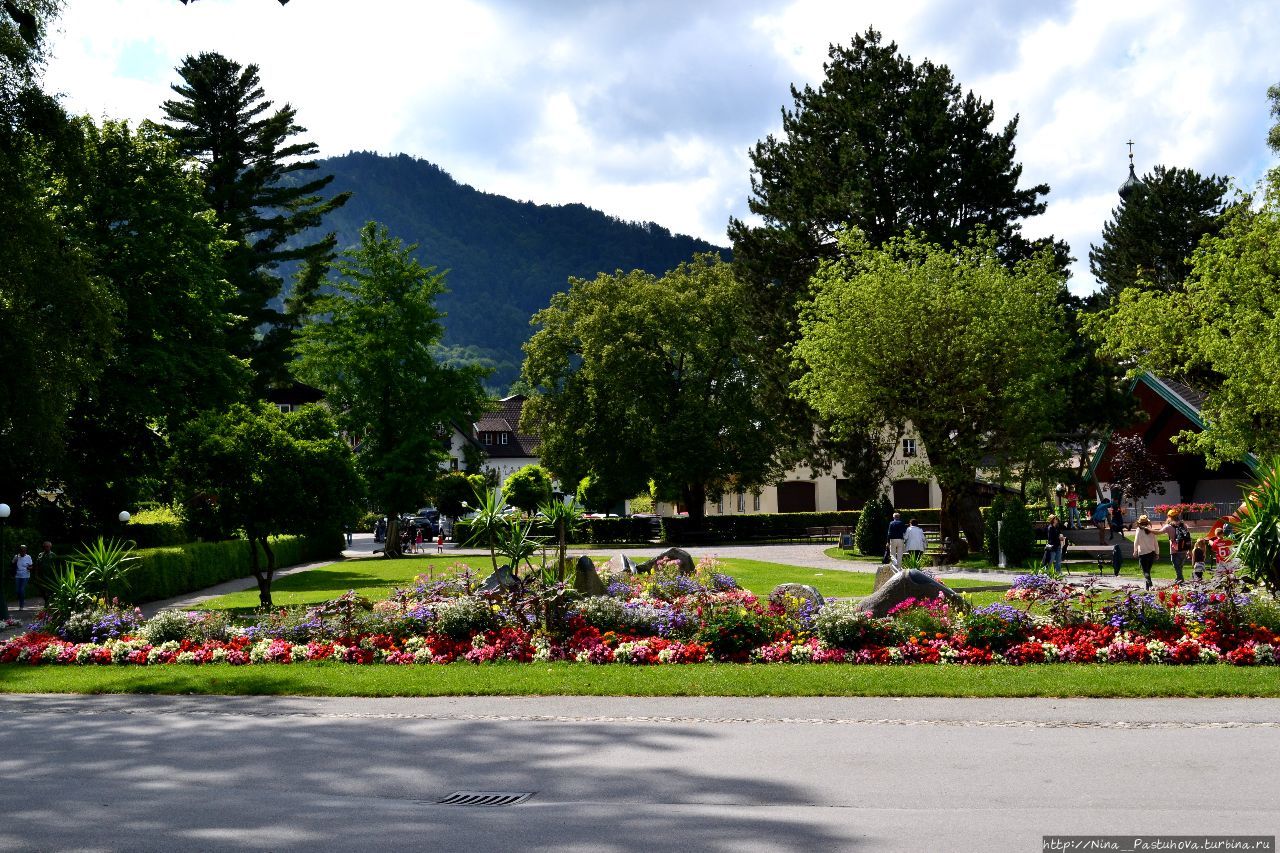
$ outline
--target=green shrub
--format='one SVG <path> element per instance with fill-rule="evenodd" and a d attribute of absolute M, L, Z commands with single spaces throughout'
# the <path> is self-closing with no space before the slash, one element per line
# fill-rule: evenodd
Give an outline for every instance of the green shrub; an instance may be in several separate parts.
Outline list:
<path fill-rule="evenodd" d="M 1252 624 L 1265 629 L 1274 634 L 1280 634 L 1280 601 L 1273 597 L 1258 594 L 1246 605 L 1242 608 L 1241 619 L 1244 624 Z"/>
<path fill-rule="evenodd" d="M 1008 565 L 1020 567 L 1025 565 L 1035 552 L 1036 544 L 1034 527 L 1025 506 L 1020 501 L 1014 500 L 1006 504 L 1002 519 L 1003 523 L 999 537 L 1000 545 L 1004 552 Z"/>
<path fill-rule="evenodd" d="M 860 554 L 868 556 L 881 556 L 885 551 L 888 527 L 892 514 L 892 507 L 887 497 L 881 495 L 867 503 L 859 517 L 855 533 L 855 544 Z"/>
<path fill-rule="evenodd" d="M 754 649 L 769 642 L 775 634 L 776 617 L 747 608 L 735 602 L 711 605 L 703 609 L 702 620 L 695 638 L 705 645 L 719 659 L 744 659 Z"/>
<path fill-rule="evenodd" d="M 966 640 L 969 645 L 998 652 L 1002 652 L 1027 638 L 1030 625 L 1028 619 L 1019 611 L 1005 604 L 995 604 L 972 611 L 964 616 L 964 625 Z"/>
<path fill-rule="evenodd" d="M 185 611 L 168 609 L 161 611 L 146 621 L 139 632 L 148 643 L 156 645 L 171 641 L 179 642 L 190 637 L 191 622 Z"/>
<path fill-rule="evenodd" d="M 890 621 L 876 618 L 868 613 L 858 610 L 856 602 L 847 600 L 829 603 L 820 610 L 814 621 L 819 637 L 830 646 L 852 650 L 873 646 L 884 646 L 893 644 L 896 639 L 895 625 Z"/>
<path fill-rule="evenodd" d="M 178 545 L 191 540 L 184 520 L 180 514 L 170 507 L 158 506 L 154 508 L 142 509 L 133 514 L 124 531 L 125 537 L 135 542 L 138 548 L 151 548 Z"/>

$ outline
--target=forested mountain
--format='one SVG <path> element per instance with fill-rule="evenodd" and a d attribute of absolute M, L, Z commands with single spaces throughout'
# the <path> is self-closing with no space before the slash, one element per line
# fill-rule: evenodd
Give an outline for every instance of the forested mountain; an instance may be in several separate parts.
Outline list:
<path fill-rule="evenodd" d="M 354 193 L 348 204 L 326 216 L 324 230 L 336 230 L 339 248 L 358 243 L 358 229 L 371 219 L 385 224 L 393 235 L 419 244 L 418 261 L 447 272 L 448 293 L 440 299 L 440 307 L 447 312 L 445 343 L 449 360 L 483 363 L 495 369 L 487 384 L 501 393 L 518 377 L 523 357 L 521 345 L 531 336 L 530 315 L 549 304 L 552 293 L 566 289 L 569 276 L 592 278 L 599 272 L 639 269 L 661 274 L 698 252 L 718 249 L 705 241 L 672 233 L 656 224 L 625 222 L 580 204 L 541 205 L 483 192 L 459 183 L 435 164 L 405 155 L 390 156 L 359 152 L 319 161 L 319 173 L 336 176 L 328 190 Z"/>

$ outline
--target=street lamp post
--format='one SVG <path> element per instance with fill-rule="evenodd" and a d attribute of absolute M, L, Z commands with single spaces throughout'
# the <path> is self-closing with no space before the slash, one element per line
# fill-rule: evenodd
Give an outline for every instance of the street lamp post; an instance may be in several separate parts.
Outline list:
<path fill-rule="evenodd" d="M 11 513 L 9 505 L 0 502 L 0 555 L 8 556 L 5 542 L 5 533 L 4 526 Z M 8 620 L 9 614 L 4 590 L 8 580 L 8 569 L 7 564 L 0 574 L 0 619 Z"/>

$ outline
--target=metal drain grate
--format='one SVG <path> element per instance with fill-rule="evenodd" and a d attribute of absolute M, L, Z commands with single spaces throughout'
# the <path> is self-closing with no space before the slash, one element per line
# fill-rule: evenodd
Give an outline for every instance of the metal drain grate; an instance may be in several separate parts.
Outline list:
<path fill-rule="evenodd" d="M 468 791 L 458 791 L 450 794 L 438 801 L 438 804 L 472 806 L 505 806 L 517 804 L 525 801 L 533 796 L 533 792 Z"/>

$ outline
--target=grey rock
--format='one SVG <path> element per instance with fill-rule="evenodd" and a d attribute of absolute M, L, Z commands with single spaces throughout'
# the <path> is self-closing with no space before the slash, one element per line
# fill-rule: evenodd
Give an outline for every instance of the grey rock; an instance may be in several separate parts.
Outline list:
<path fill-rule="evenodd" d="M 638 571 L 636 564 L 626 554 L 617 554 L 609 561 L 608 565 L 611 571 L 617 573 L 634 573 Z"/>
<path fill-rule="evenodd" d="M 640 564 L 636 570 L 640 572 L 650 572 L 660 560 L 673 561 L 679 563 L 679 573 L 687 575 L 693 574 L 695 570 L 695 563 L 691 555 L 682 549 L 673 547 L 668 549 L 659 555 Z"/>
<path fill-rule="evenodd" d="M 480 591 L 491 592 L 500 589 L 511 589 L 519 585 L 519 581 L 515 576 L 510 566 L 500 566 L 497 570 L 489 575 L 481 584 Z"/>
<path fill-rule="evenodd" d="M 963 603 L 959 595 L 927 574 L 916 569 L 897 573 L 869 596 L 859 602 L 858 609 L 877 617 L 885 617 L 893 607 L 909 598 L 936 598 L 940 593 L 953 605 L 959 606 Z"/>
<path fill-rule="evenodd" d="M 783 583 L 775 587 L 768 598 L 772 601 L 781 599 L 785 597 L 806 599 L 820 608 L 826 601 L 819 591 L 813 586 L 799 583 Z"/>
<path fill-rule="evenodd" d="M 576 591 L 586 596 L 600 596 L 606 594 L 606 587 L 599 575 L 593 562 L 589 556 L 583 555 L 576 561 L 573 582 L 573 586 Z"/>
<path fill-rule="evenodd" d="M 877 569 L 873 587 L 873 591 L 878 590 L 893 577 L 899 572 L 891 565 L 887 564 L 882 564 Z"/>

